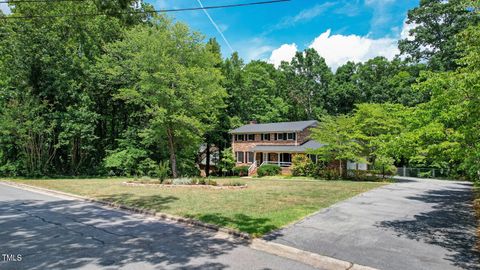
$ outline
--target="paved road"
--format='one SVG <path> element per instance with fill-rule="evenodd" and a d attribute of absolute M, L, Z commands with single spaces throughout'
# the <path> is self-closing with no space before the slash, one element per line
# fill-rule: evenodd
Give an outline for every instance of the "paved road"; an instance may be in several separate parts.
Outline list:
<path fill-rule="evenodd" d="M 337 204 L 311 217 L 267 237 L 276 242 L 309 251 L 381 269 L 395 270 L 434 269 L 442 270 L 455 269 L 480 269 L 479 254 L 473 250 L 475 240 L 475 221 L 471 204 L 472 196 L 470 183 L 429 180 L 402 179 L 403 181 L 370 191 L 346 201 Z"/>
<path fill-rule="evenodd" d="M 134 215 L 120 211 L 111 210 L 89 203 L 53 197 L 10 187 L 0 184 L 0 269 L 164 269 L 312 269 L 306 265 L 251 249 L 243 243 L 235 242 L 221 238 L 213 232 L 157 220 L 140 215 Z M 3 262 L 2 254 L 22 254 L 22 262 Z"/>

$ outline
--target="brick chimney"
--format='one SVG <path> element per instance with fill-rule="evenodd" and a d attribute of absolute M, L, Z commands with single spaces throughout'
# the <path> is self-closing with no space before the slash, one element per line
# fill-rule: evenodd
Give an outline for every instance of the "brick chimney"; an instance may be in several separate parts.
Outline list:
<path fill-rule="evenodd" d="M 252 124 L 257 124 L 257 121 L 256 120 L 253 120 L 249 121 L 249 124 L 254 125 Z"/>

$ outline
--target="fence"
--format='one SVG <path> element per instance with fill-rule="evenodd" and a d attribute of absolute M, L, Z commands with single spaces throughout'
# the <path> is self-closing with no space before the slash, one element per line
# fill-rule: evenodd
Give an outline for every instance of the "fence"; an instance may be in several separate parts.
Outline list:
<path fill-rule="evenodd" d="M 397 175 L 400 176 L 412 177 L 429 178 L 447 178 L 450 176 L 450 172 L 448 169 L 428 168 L 416 168 L 402 167 L 398 167 L 397 170 Z"/>

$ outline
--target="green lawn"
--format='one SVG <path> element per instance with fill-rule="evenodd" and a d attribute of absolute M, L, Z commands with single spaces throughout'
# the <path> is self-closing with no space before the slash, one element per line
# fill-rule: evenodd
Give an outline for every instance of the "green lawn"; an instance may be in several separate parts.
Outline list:
<path fill-rule="evenodd" d="M 219 183 L 225 182 L 238 181 L 247 183 L 249 188 L 240 190 L 219 190 L 181 187 L 173 188 L 147 187 L 136 187 L 121 185 L 126 179 L 65 179 L 43 180 L 12 180 L 22 183 L 116 202 L 138 207 L 148 208 L 161 212 L 180 216 L 196 218 L 202 221 L 232 228 L 258 236 L 298 220 L 307 215 L 368 190 L 384 185 L 385 183 L 340 181 L 331 181 L 255 179 L 233 179 L 217 179 Z"/>

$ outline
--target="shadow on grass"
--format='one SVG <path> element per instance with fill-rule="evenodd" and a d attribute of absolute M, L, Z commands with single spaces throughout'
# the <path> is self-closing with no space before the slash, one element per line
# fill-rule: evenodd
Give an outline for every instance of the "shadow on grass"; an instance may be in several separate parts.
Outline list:
<path fill-rule="evenodd" d="M 255 236 L 260 236 L 273 230 L 278 228 L 270 223 L 271 220 L 266 218 L 256 218 L 248 216 L 244 214 L 236 214 L 232 217 L 227 217 L 223 215 L 218 213 L 212 214 L 206 214 L 194 216 L 194 218 L 198 219 L 204 222 L 214 224 L 225 227 L 232 227 Z"/>
<path fill-rule="evenodd" d="M 97 197 L 99 199 L 110 202 L 122 204 L 139 208 L 160 211 L 171 208 L 167 205 L 179 199 L 173 196 L 164 196 L 158 195 L 144 196 L 138 197 L 140 196 L 128 193 L 121 193 L 117 194 L 105 195 Z"/>
<path fill-rule="evenodd" d="M 377 226 L 383 228 L 391 229 L 399 235 L 411 239 L 442 247 L 448 250 L 451 253 L 445 259 L 450 261 L 452 265 L 465 269 L 480 269 L 480 254 L 478 250 L 475 250 L 476 236 L 476 222 L 473 211 L 471 185 L 465 184 L 458 184 L 457 187 L 439 190 L 432 190 L 417 196 L 408 197 L 408 199 L 423 202 L 431 205 L 432 210 L 415 215 L 413 219 L 407 218 L 403 218 L 396 220 L 380 222 Z"/>

